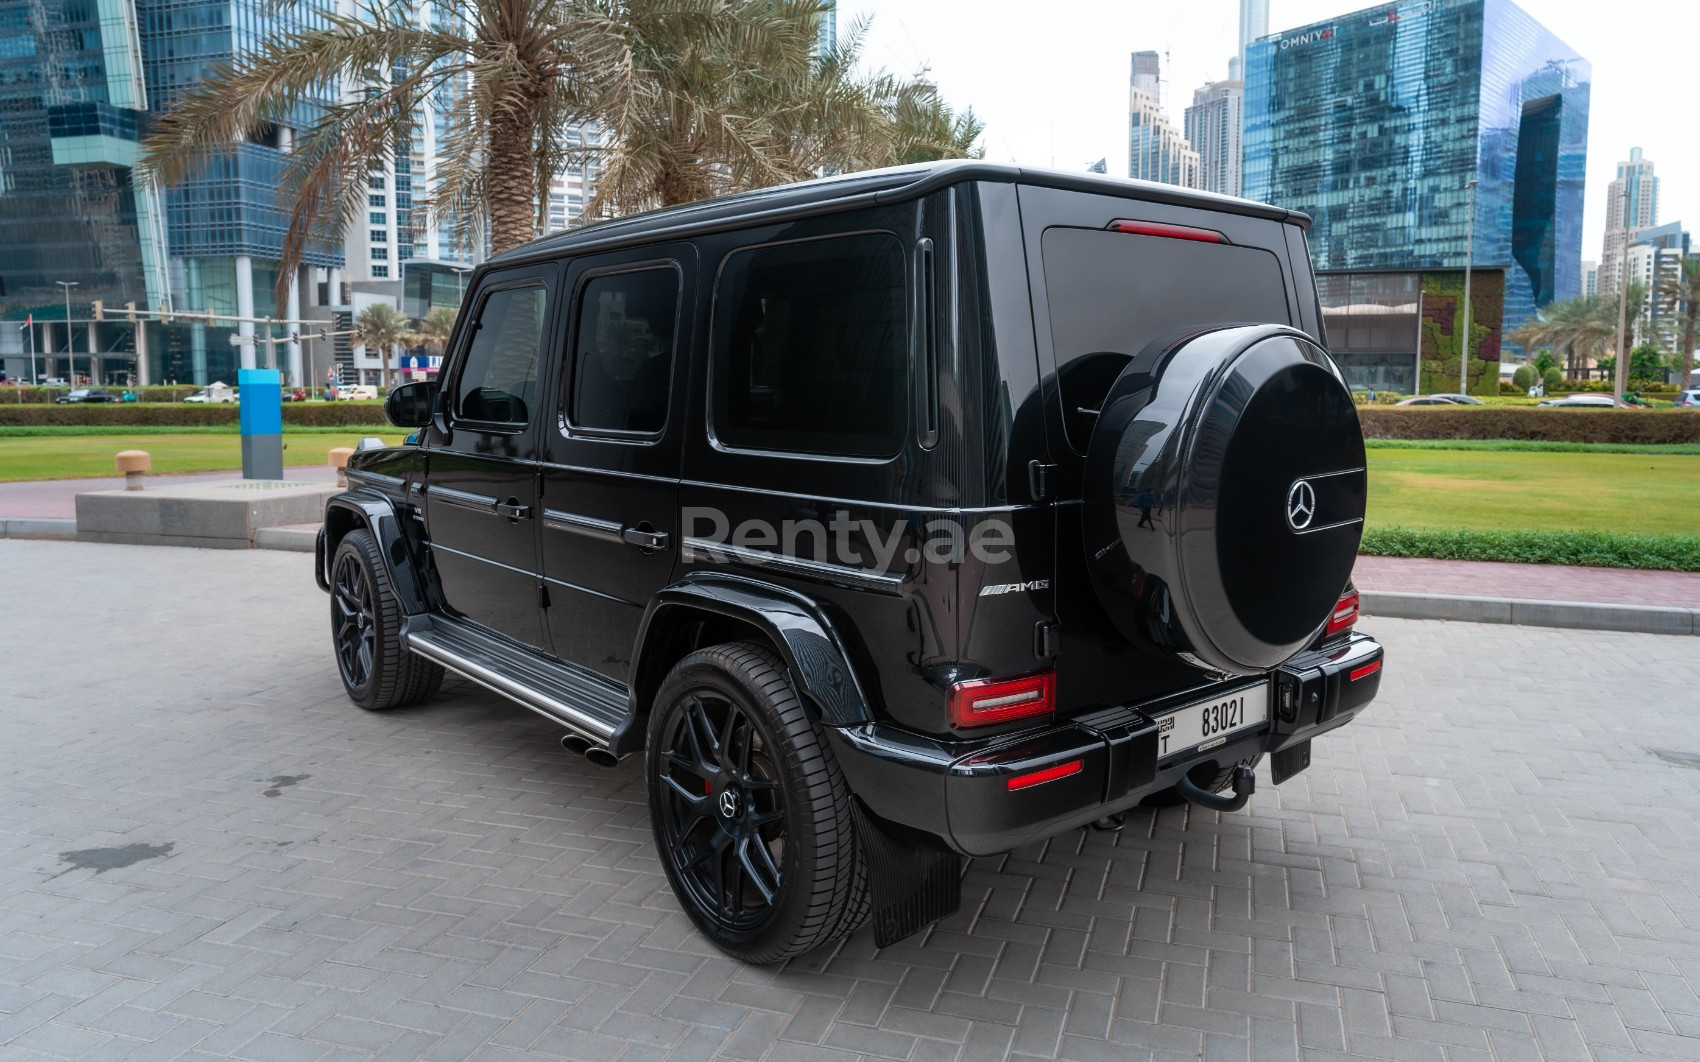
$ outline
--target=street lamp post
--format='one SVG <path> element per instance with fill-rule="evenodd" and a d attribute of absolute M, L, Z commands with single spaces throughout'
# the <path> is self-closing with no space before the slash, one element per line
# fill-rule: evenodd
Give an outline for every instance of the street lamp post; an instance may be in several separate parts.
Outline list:
<path fill-rule="evenodd" d="M 1470 331 L 1470 305 L 1473 252 L 1473 230 L 1474 226 L 1477 179 L 1473 177 L 1466 183 L 1469 191 L 1463 299 L 1462 334 L 1460 340 L 1460 394 L 1467 394 L 1467 377 Z"/>
<path fill-rule="evenodd" d="M 74 346 L 70 310 L 70 289 L 79 285 L 79 281 L 55 281 L 64 291 L 66 313 L 65 317 L 67 334 L 67 379 L 71 387 L 75 387 L 76 383 L 74 368 Z"/>
<path fill-rule="evenodd" d="M 464 301 L 464 280 L 465 274 L 471 270 L 463 267 L 451 267 L 452 271 L 457 275 L 457 306 Z"/>

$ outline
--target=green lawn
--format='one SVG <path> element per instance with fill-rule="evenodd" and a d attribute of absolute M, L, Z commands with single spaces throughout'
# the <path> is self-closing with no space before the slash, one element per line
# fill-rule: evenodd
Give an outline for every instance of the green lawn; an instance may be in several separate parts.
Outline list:
<path fill-rule="evenodd" d="M 1657 454 L 1502 452 L 1450 450 L 1405 450 L 1369 449 L 1368 525 L 1491 530 L 1589 530 L 1700 535 L 1700 456 Z"/>
<path fill-rule="evenodd" d="M 162 474 L 241 469 L 240 435 L 234 434 L 142 434 L 124 435 L 0 437 L 0 482 L 116 476 L 114 455 L 121 450 L 142 449 L 152 454 L 152 472 Z M 325 465 L 330 447 L 352 446 L 364 435 L 378 433 L 357 431 L 285 433 L 284 465 Z M 393 444 L 404 438 L 401 433 L 386 432 L 378 436 Z"/>

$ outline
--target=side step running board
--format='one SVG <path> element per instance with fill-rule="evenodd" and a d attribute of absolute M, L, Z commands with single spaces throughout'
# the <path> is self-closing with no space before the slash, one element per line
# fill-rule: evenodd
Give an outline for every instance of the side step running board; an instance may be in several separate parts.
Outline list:
<path fill-rule="evenodd" d="M 607 748 L 626 722 L 629 713 L 626 691 L 582 670 L 513 645 L 473 627 L 440 615 L 408 616 L 402 634 L 408 649 L 508 698 L 569 729 L 595 747 Z"/>

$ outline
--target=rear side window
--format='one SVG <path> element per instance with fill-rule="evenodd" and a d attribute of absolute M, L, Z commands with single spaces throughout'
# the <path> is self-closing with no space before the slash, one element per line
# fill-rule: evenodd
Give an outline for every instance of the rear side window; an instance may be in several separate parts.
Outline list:
<path fill-rule="evenodd" d="M 483 303 L 458 382 L 455 410 L 462 419 L 512 425 L 526 425 L 536 389 L 539 350 L 546 310 L 546 292 L 540 285 L 496 290 Z"/>
<path fill-rule="evenodd" d="M 1196 327 L 1225 324 L 1292 323 L 1279 258 L 1263 249 L 1147 235 L 1089 229 L 1051 228 L 1044 233 L 1042 247 L 1053 342 L 1071 445 L 1084 454 L 1092 423 L 1091 414 L 1129 360 L 1157 338 L 1177 335 Z"/>
<path fill-rule="evenodd" d="M 727 446 L 836 456 L 883 457 L 897 453 L 908 425 L 906 307 L 903 251 L 895 236 L 866 234 L 755 248 L 729 254 L 718 279 L 712 363 L 712 423 L 716 438 Z"/>
<path fill-rule="evenodd" d="M 572 396 L 568 412 L 569 424 L 581 429 L 642 433 L 658 433 L 665 425 L 678 311 L 679 276 L 675 268 L 665 267 L 595 277 L 584 284 L 580 298 L 573 352 Z"/>

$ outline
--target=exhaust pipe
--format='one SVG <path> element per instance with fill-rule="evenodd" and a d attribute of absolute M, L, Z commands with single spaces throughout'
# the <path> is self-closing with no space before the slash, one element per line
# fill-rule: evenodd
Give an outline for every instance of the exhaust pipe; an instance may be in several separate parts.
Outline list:
<path fill-rule="evenodd" d="M 590 762 L 600 767 L 609 768 L 617 767 L 622 759 L 603 747 L 589 747 L 584 754 L 585 758 Z"/>
<path fill-rule="evenodd" d="M 589 741 L 578 735 L 569 733 L 561 737 L 560 742 L 563 748 L 569 752 L 579 755 L 585 755 L 592 747 Z"/>

